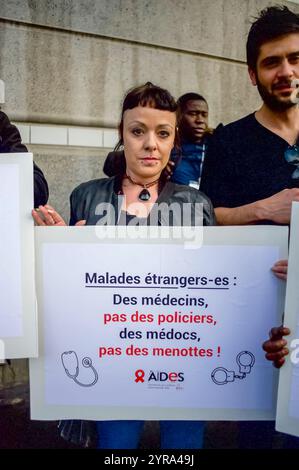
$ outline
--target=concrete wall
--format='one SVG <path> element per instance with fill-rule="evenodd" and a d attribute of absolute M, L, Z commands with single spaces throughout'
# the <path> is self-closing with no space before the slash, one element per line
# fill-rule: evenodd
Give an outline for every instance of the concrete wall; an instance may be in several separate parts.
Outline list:
<path fill-rule="evenodd" d="M 149 80 L 167 87 L 176 96 L 190 90 L 197 90 L 206 96 L 210 104 L 212 126 L 220 121 L 227 122 L 247 113 L 258 105 L 258 99 L 254 89 L 248 85 L 247 72 L 245 62 L 245 41 L 250 22 L 260 9 L 274 2 L 259 0 L 94 0 L 38 0 L 0 0 L 0 75 L 7 85 L 7 110 L 13 119 L 21 121 L 115 127 L 118 120 L 120 104 L 124 91 L 136 84 Z M 282 2 L 291 6 L 299 11 L 298 5 L 290 2 Z"/>
<path fill-rule="evenodd" d="M 190 0 L 186 3 L 179 0 L 147 1 L 141 0 L 55 1 L 40 1 L 2 1 L 1 12 L 0 53 L 1 61 L 0 74 L 7 84 L 7 108 L 14 119 L 24 121 L 78 124 L 114 127 L 117 123 L 121 98 L 125 90 L 134 85 L 149 80 L 168 87 L 176 97 L 189 90 L 198 90 L 207 96 L 211 108 L 211 123 L 226 122 L 247 113 L 248 107 L 257 106 L 256 93 L 248 86 L 244 45 L 250 17 L 254 16 L 259 8 L 270 2 L 249 0 Z"/>
<path fill-rule="evenodd" d="M 6 82 L 6 103 L 3 109 L 14 121 L 26 127 L 38 124 L 49 126 L 84 126 L 94 128 L 116 128 L 123 94 L 128 88 L 149 80 L 166 87 L 177 97 L 188 91 L 197 91 L 206 97 L 210 106 L 210 124 L 214 126 L 221 122 L 226 123 L 252 111 L 260 105 L 256 91 L 249 83 L 245 61 L 245 43 L 248 29 L 253 18 L 265 6 L 276 3 L 263 0 L 57 0 L 0 0 L 0 78 Z M 35 144 L 28 138 L 29 148 L 34 154 L 34 158 L 44 171 L 50 184 L 50 202 L 68 218 L 68 195 L 77 183 L 100 176 L 104 157 L 110 149 L 102 145 L 98 147 L 61 145 L 50 145 L 46 138 L 44 143 Z M 295 11 L 299 12 L 299 5 L 291 2 L 281 1 Z"/>
<path fill-rule="evenodd" d="M 135 85 L 149 80 L 168 87 L 173 94 L 177 96 L 188 90 L 199 90 L 206 95 L 210 104 L 212 124 L 232 119 L 241 113 L 246 114 L 248 101 L 252 101 L 256 104 L 254 92 L 247 85 L 247 72 L 244 64 L 187 51 L 132 43 L 120 40 L 49 29 L 1 21 L 0 37 L 1 76 L 7 85 L 7 108 L 14 119 L 24 121 L 79 124 L 84 125 L 113 127 L 117 125 L 121 100 L 125 90 Z M 231 100 L 226 96 L 228 88 L 237 89 L 242 91 L 242 99 L 238 93 L 231 93 Z"/>
<path fill-rule="evenodd" d="M 245 61 L 245 40 L 250 23 L 259 10 L 272 3 L 264 0 L 64 0 L 0 0 L 0 77 L 6 82 L 6 103 L 3 108 L 16 123 L 91 127 L 100 128 L 116 128 L 123 94 L 128 88 L 149 80 L 166 87 L 177 97 L 188 91 L 197 91 L 206 97 L 210 106 L 210 123 L 213 127 L 220 122 L 227 123 L 259 107 L 259 98 L 255 90 L 249 83 Z M 78 149 L 74 152 L 68 147 L 55 147 L 56 164 L 52 166 L 50 158 L 46 164 L 47 156 L 55 151 L 46 141 L 43 147 L 36 148 L 34 144 L 28 145 L 44 168 L 50 184 L 51 202 L 66 216 L 68 212 L 65 197 L 72 189 L 76 179 Z M 100 176 L 104 157 L 109 149 L 99 148 L 97 171 L 90 173 L 89 158 L 95 161 L 95 149 L 89 150 L 87 146 L 81 153 L 80 167 L 82 179 Z M 299 12 L 299 6 L 290 2 L 281 2 L 289 5 Z"/>

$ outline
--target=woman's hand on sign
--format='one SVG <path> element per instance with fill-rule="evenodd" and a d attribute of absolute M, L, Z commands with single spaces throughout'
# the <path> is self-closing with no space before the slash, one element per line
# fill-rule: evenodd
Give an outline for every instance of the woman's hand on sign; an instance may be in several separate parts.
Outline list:
<path fill-rule="evenodd" d="M 49 205 L 40 206 L 36 209 L 32 209 L 32 215 L 37 226 L 67 226 L 64 220 L 60 215 L 54 208 Z M 82 226 L 86 224 L 86 220 L 81 220 L 76 223 L 76 226 Z"/>
<path fill-rule="evenodd" d="M 283 326 L 272 328 L 269 334 L 269 339 L 263 343 L 263 348 L 266 352 L 265 356 L 268 360 L 273 362 L 273 364 L 276 368 L 280 368 L 284 364 L 285 360 L 285 356 L 289 354 L 289 350 L 286 346 L 288 342 L 282 337 L 290 334 L 290 329 L 285 327 Z"/>
<path fill-rule="evenodd" d="M 37 209 L 33 209 L 32 211 L 32 215 L 37 226 L 65 226 L 67 225 L 61 216 L 56 212 L 54 208 L 49 205 L 45 205 L 45 206 L 40 205 Z"/>
<path fill-rule="evenodd" d="M 275 263 L 272 268 L 271 268 L 273 272 L 278 278 L 283 280 L 287 280 L 288 264 L 288 260 L 284 259 L 286 260 L 280 260 Z"/>

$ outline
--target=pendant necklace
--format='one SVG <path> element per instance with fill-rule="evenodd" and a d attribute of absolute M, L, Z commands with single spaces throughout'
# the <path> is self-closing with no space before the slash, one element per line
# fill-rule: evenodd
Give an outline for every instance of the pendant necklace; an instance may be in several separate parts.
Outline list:
<path fill-rule="evenodd" d="M 148 183 L 140 183 L 133 180 L 130 176 L 126 174 L 125 176 L 132 184 L 141 186 L 143 188 L 141 192 L 139 193 L 138 198 L 141 201 L 149 201 L 151 197 L 151 195 L 147 188 L 148 188 L 156 184 L 159 180 L 159 178 L 156 180 L 152 182 Z"/>

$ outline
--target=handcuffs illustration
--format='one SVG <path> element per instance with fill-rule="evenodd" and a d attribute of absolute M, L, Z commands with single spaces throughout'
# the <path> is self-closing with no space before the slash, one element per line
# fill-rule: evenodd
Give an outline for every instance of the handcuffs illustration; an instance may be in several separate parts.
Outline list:
<path fill-rule="evenodd" d="M 250 373 L 253 366 L 255 362 L 255 356 L 251 352 L 247 351 L 241 351 L 236 357 L 236 361 L 239 367 L 239 375 L 233 371 L 229 371 L 223 367 L 218 367 L 213 370 L 211 374 L 211 377 L 214 383 L 218 385 L 223 385 L 236 380 L 234 379 L 245 379 L 246 375 Z"/>
<path fill-rule="evenodd" d="M 62 364 L 65 370 L 66 375 L 73 380 L 77 384 L 84 387 L 90 387 L 94 385 L 98 380 L 98 374 L 96 370 L 92 364 L 92 360 L 88 357 L 84 357 L 82 361 L 82 365 L 86 368 L 90 368 L 94 374 L 94 380 L 90 383 L 85 384 L 81 382 L 77 379 L 79 374 L 79 362 L 78 357 L 75 351 L 66 351 L 61 354 L 61 358 Z"/>

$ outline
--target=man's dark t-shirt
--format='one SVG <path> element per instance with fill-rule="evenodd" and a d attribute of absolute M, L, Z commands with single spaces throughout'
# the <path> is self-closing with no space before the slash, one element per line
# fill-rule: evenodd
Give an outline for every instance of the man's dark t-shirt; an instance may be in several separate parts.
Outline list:
<path fill-rule="evenodd" d="M 253 113 L 239 120 L 216 130 L 209 144 L 203 170 L 200 189 L 210 198 L 214 207 L 237 207 L 269 197 L 283 189 L 299 187 L 299 178 L 295 179 L 291 177 L 297 166 L 286 161 L 284 157 L 284 152 L 290 146 L 285 140 L 258 123 Z"/>

